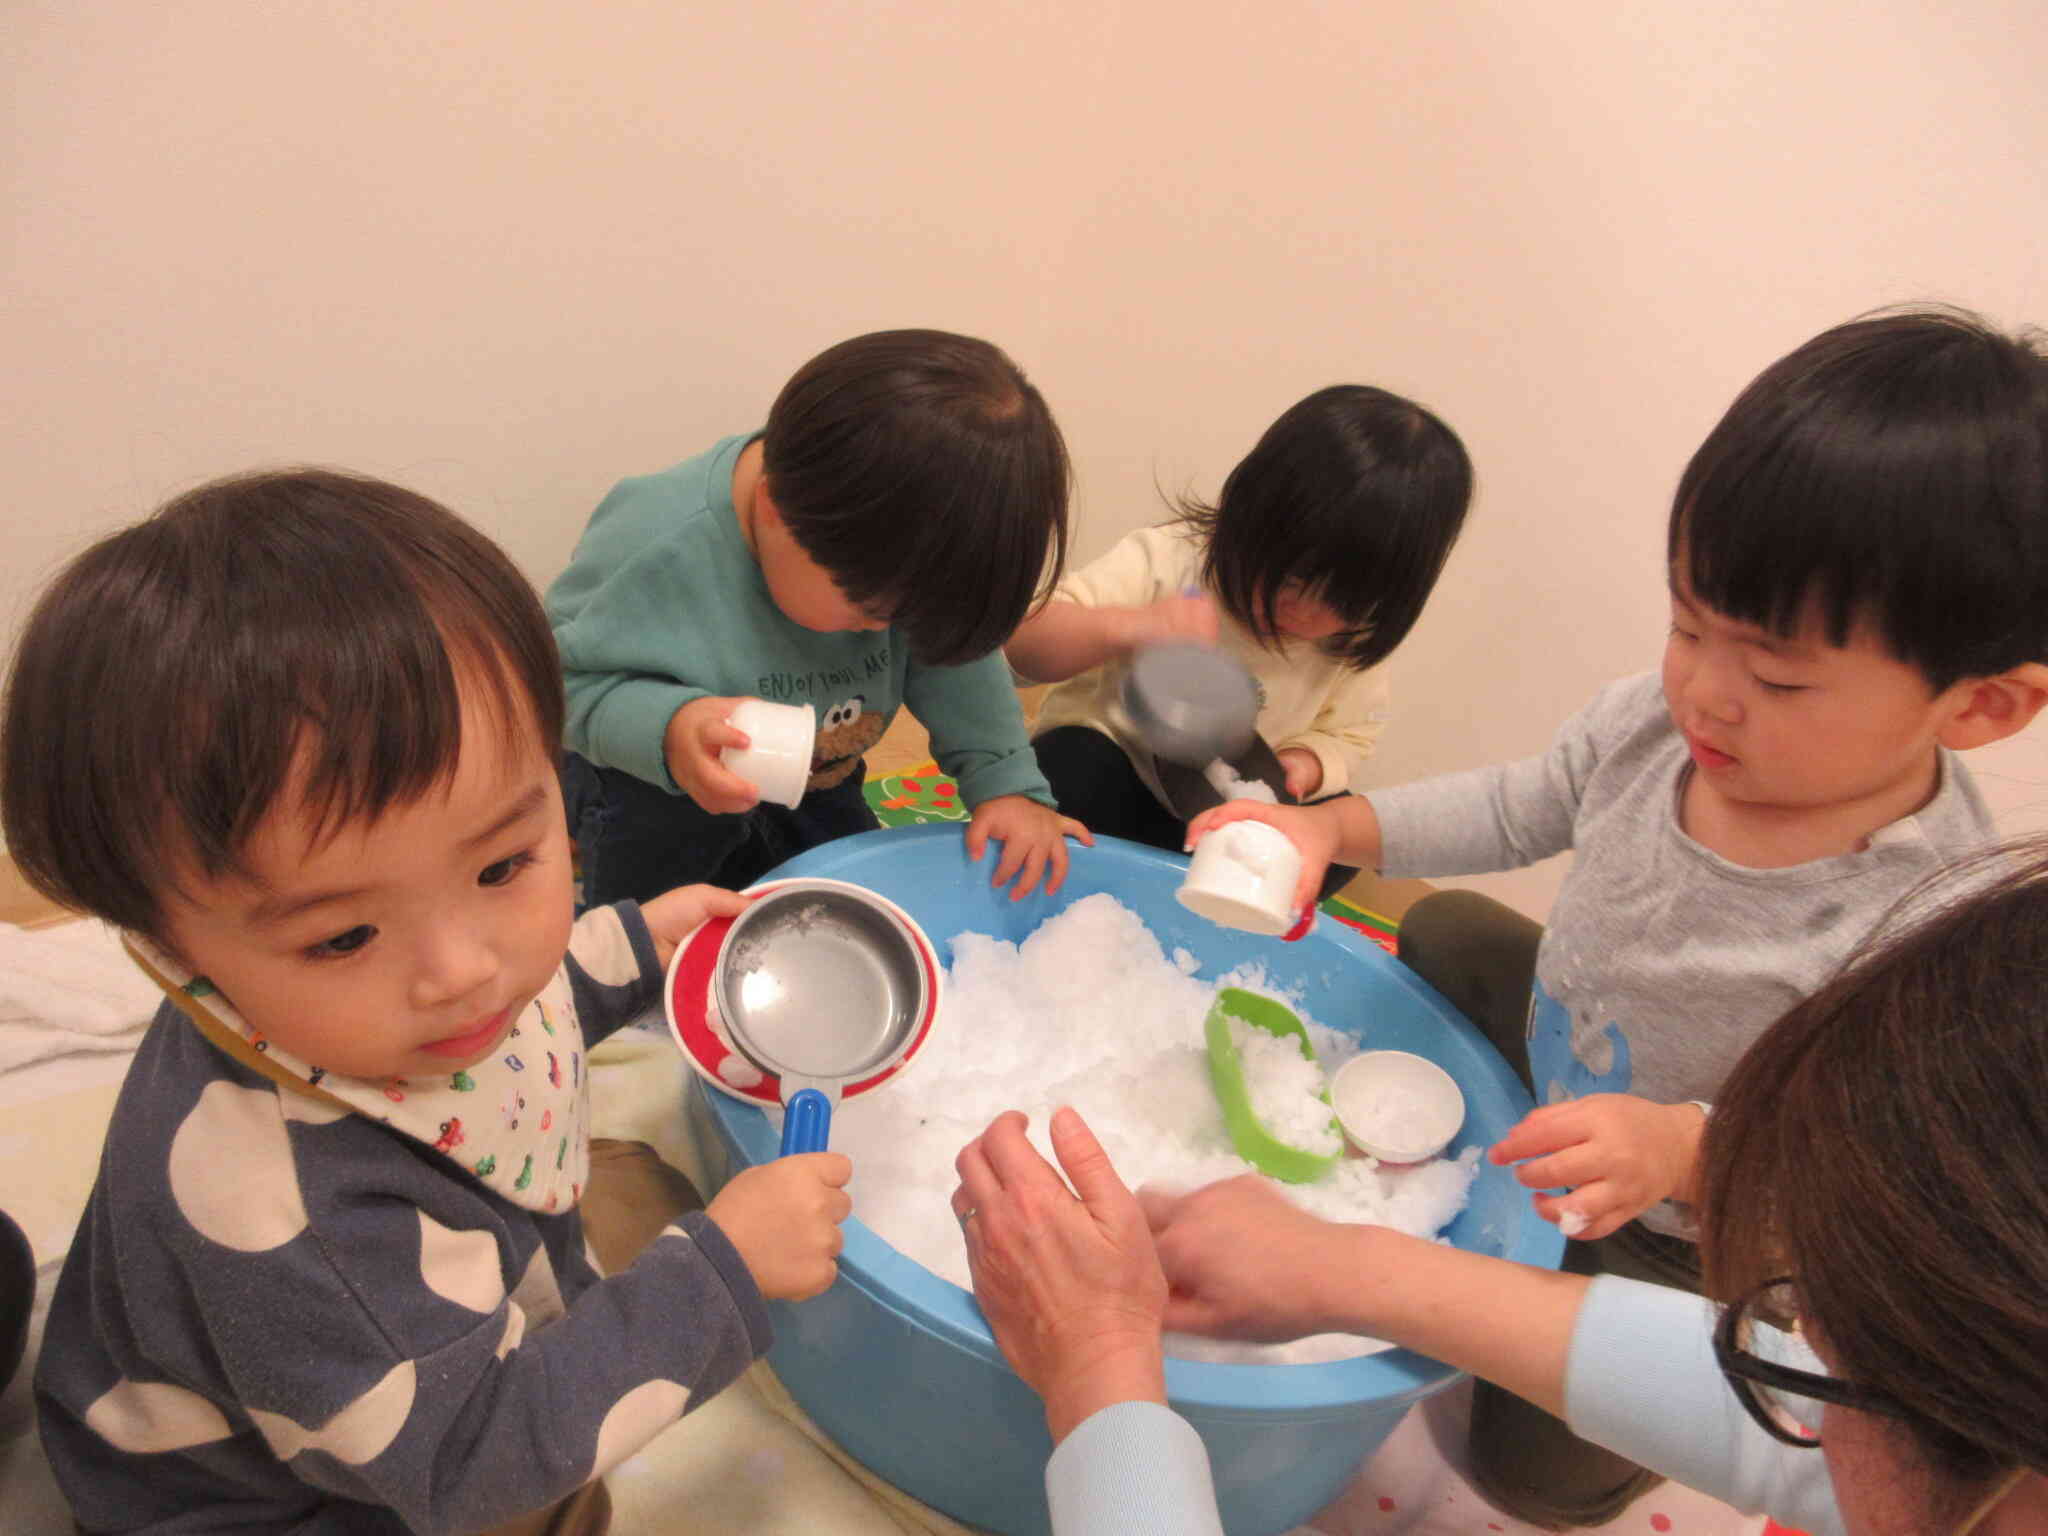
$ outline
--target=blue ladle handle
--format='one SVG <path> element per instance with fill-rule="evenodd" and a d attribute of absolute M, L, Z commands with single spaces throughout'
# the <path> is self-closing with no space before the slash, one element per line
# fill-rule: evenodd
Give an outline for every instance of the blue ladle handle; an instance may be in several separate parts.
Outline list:
<path fill-rule="evenodd" d="M 792 1095 L 784 1105 L 784 1122 L 780 1147 L 780 1156 L 823 1151 L 827 1149 L 831 1109 L 827 1095 L 815 1088 L 803 1088 Z"/>

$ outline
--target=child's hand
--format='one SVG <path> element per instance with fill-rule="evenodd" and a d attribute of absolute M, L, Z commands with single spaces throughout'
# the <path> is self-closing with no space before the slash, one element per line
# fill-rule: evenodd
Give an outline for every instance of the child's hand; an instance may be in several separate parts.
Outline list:
<path fill-rule="evenodd" d="M 785 1157 L 738 1172 L 705 1209 L 741 1256 L 765 1298 L 800 1301 L 824 1292 L 837 1277 L 836 1258 L 844 1246 L 840 1225 L 851 1212 L 852 1202 L 844 1188 L 852 1173 L 851 1161 L 840 1153 L 822 1152 Z"/>
<path fill-rule="evenodd" d="M 733 697 L 704 696 L 693 700 L 672 714 L 664 735 L 664 755 L 667 766 L 679 787 L 703 809 L 716 815 L 749 811 L 760 798 L 754 786 L 726 768 L 718 755 L 724 747 L 743 748 L 751 744 L 749 736 L 727 722 L 727 715 L 743 700 Z"/>
<path fill-rule="evenodd" d="M 1119 637 L 1123 649 L 1128 651 L 1143 645 L 1177 641 L 1214 645 L 1219 635 L 1218 609 L 1212 598 L 1203 593 L 1190 593 L 1163 599 L 1143 607 L 1125 610 Z"/>
<path fill-rule="evenodd" d="M 1283 769 L 1285 789 L 1297 800 L 1305 800 L 1316 793 L 1323 781 L 1323 771 L 1320 758 L 1311 750 L 1297 746 L 1278 749 L 1276 756 Z"/>
<path fill-rule="evenodd" d="M 1272 825 L 1285 834 L 1301 854 L 1302 866 L 1294 897 L 1294 911 L 1305 911 L 1315 900 L 1325 874 L 1340 845 L 1339 827 L 1330 808 L 1342 802 L 1334 800 L 1310 807 L 1277 806 L 1260 801 L 1234 800 L 1200 813 L 1188 823 L 1186 847 L 1191 851 L 1203 837 L 1230 823 L 1243 820 L 1256 820 Z"/>
<path fill-rule="evenodd" d="M 735 916 L 752 902 L 753 897 L 710 885 L 694 884 L 676 888 L 641 904 L 641 913 L 647 924 L 661 964 L 665 967 L 678 944 L 709 918 Z"/>
<path fill-rule="evenodd" d="M 1002 844 L 1002 852 L 990 884 L 999 888 L 1021 872 L 1011 898 L 1018 901 L 1036 889 L 1042 874 L 1050 873 L 1045 886 L 1048 895 L 1058 891 L 1069 867 L 1064 837 L 1071 834 L 1092 847 L 1093 836 L 1083 824 L 1023 795 L 1013 793 L 985 801 L 974 809 L 965 836 L 970 859 L 979 862 L 991 837 Z"/>
<path fill-rule="evenodd" d="M 1522 1163 L 1515 1173 L 1519 1182 L 1532 1190 L 1569 1189 L 1568 1195 L 1532 1195 L 1533 1207 L 1543 1218 L 1575 1229 L 1567 1234 L 1591 1241 L 1608 1235 L 1664 1198 L 1690 1199 L 1696 1159 L 1706 1117 L 1693 1104 L 1661 1105 L 1633 1095 L 1599 1094 L 1535 1109 L 1488 1152 L 1494 1164 Z"/>

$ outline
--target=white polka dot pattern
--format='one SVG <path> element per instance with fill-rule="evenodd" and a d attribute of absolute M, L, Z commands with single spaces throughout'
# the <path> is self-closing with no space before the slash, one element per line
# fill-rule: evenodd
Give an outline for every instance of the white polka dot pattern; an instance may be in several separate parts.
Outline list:
<path fill-rule="evenodd" d="M 138 1454 L 156 1454 L 228 1439 L 233 1432 L 220 1410 L 205 1398 L 173 1384 L 135 1382 L 124 1378 L 92 1404 L 84 1416 L 87 1426 L 115 1446 Z"/>
<path fill-rule="evenodd" d="M 636 944 L 645 967 L 610 987 L 571 960 L 520 1014 L 487 1060 L 415 1078 L 353 1079 L 285 1058 L 275 1039 L 258 1039 L 206 979 L 150 968 L 193 1026 L 166 1012 L 138 1050 L 135 1082 L 108 1128 L 106 1166 L 73 1245 L 93 1284 L 57 1288 L 37 1383 L 75 1431 L 52 1440 L 51 1459 L 95 1528 L 152 1528 L 177 1509 L 233 1502 L 250 1528 L 306 1524 L 356 1529 L 348 1509 L 371 1504 L 421 1528 L 437 1511 L 499 1505 L 541 1508 L 598 1466 L 615 1466 L 732 1380 L 767 1342 L 769 1322 L 758 1294 L 670 1227 L 655 1256 L 596 1286 L 577 1209 L 589 1173 L 584 1018 L 599 1038 L 642 1016 L 661 981 L 644 925 L 629 906 L 598 921 L 587 954 L 606 977 Z M 570 1446 L 566 1463 L 521 1435 L 475 1438 L 467 1404 L 486 1402 Z M 253 1068 L 238 1039 L 339 1102 L 307 1097 Z M 523 1349 L 543 1329 L 568 1330 L 542 1371 Z M 310 1520 L 306 1478 L 328 1486 Z"/>
<path fill-rule="evenodd" d="M 598 1434 L 596 1453 L 590 1476 L 599 1476 L 646 1444 L 653 1436 L 682 1415 L 689 1393 L 679 1382 L 659 1378 L 644 1382 L 626 1392 L 605 1415 Z"/>
<path fill-rule="evenodd" d="M 640 974 L 639 962 L 615 906 L 594 908 L 578 921 L 572 934 L 569 952 L 592 980 L 607 986 L 626 986 Z"/>
<path fill-rule="evenodd" d="M 526 1314 L 528 1326 L 535 1329 L 546 1326 L 565 1314 L 566 1309 L 546 1246 L 537 1248 L 512 1293 L 512 1299 Z"/>
<path fill-rule="evenodd" d="M 180 1213 L 200 1234 L 216 1244 L 243 1252 L 262 1252 L 279 1247 L 304 1231 L 307 1220 L 277 1094 L 271 1087 L 247 1088 L 225 1081 L 209 1083 L 179 1127 L 171 1146 L 168 1173 L 171 1192 Z"/>
<path fill-rule="evenodd" d="M 422 1211 L 418 1213 L 420 1228 L 420 1268 L 422 1281 L 430 1291 L 458 1305 L 483 1314 L 494 1311 L 505 1296 L 497 1244 L 491 1232 L 480 1230 L 457 1231 L 446 1227 Z"/>
<path fill-rule="evenodd" d="M 399 1363 L 371 1388 L 316 1429 L 310 1429 L 285 1416 L 250 1409 L 250 1417 L 279 1458 L 288 1460 L 308 1450 L 320 1450 L 349 1465 L 362 1465 L 376 1458 L 391 1444 L 409 1416 L 416 1393 L 416 1367 L 410 1360 Z"/>

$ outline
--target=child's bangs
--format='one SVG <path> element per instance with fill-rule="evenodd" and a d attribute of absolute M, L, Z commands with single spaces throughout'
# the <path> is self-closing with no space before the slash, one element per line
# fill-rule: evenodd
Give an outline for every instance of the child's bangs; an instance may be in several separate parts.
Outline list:
<path fill-rule="evenodd" d="M 975 474 L 949 471 L 911 479 L 895 476 L 841 495 L 830 516 L 790 517 L 791 530 L 807 555 L 827 571 L 847 597 L 890 618 L 920 662 L 930 665 L 961 665 L 996 651 L 1057 579 L 1066 554 L 1068 471 L 1063 452 L 1044 452 L 1040 444 L 1015 439 L 978 457 Z"/>
<path fill-rule="evenodd" d="M 1714 474 L 1680 492 L 1686 499 L 1671 521 L 1667 549 L 1674 573 L 1682 573 L 1694 597 L 1716 613 L 1790 639 L 1811 617 L 1817 614 L 1830 644 L 1844 644 L 1859 612 L 1877 604 L 1880 589 L 1889 585 L 1888 557 L 1863 515 L 1821 477 L 1771 466 L 1750 472 Z"/>
<path fill-rule="evenodd" d="M 303 708 L 289 777 L 272 798 L 291 796 L 321 841 L 352 821 L 370 820 L 446 785 L 455 773 L 465 746 L 464 705 L 483 718 L 501 755 L 515 759 L 540 731 L 535 702 L 500 649 L 478 636 L 447 635 L 437 629 L 429 644 L 414 651 L 407 637 L 362 661 L 386 671 L 330 669 L 316 684 Z"/>
<path fill-rule="evenodd" d="M 1007 517 L 977 518 L 964 513 L 935 519 L 908 541 L 902 562 L 893 573 L 888 604 L 914 655 L 925 664 L 958 665 L 986 656 L 1007 641 L 1038 600 L 1047 593 L 1064 558 L 1064 529 L 1059 530 L 1060 552 L 1053 557 L 1054 531 L 1044 522 Z"/>
<path fill-rule="evenodd" d="M 1725 616 L 1789 638 L 1816 617 L 1829 645 L 1845 645 L 1860 622 L 1868 622 L 1894 656 L 1924 671 L 1935 686 L 2013 664 L 2001 658 L 2026 616 L 2014 610 L 2013 559 L 2021 558 L 2016 544 L 1960 532 L 1930 510 L 1980 491 L 1895 453 L 1874 453 L 1835 442 L 1824 451 L 1694 463 L 1681 484 L 1669 531 L 1668 555 L 1699 601 Z"/>
<path fill-rule="evenodd" d="M 501 663 L 455 665 L 440 628 L 412 593 L 401 591 L 358 607 L 351 624 L 336 628 L 317 618 L 239 656 L 219 657 L 192 689 L 162 769 L 164 825 L 183 828 L 181 856 L 207 877 L 242 871 L 242 850 L 265 820 L 281 809 L 304 818 L 311 837 L 322 842 L 345 825 L 417 798 L 450 778 L 462 750 L 463 681 L 477 680 L 487 711 L 511 735 L 530 711 L 518 704 Z"/>
<path fill-rule="evenodd" d="M 293 502 L 221 522 L 196 540 L 195 566 L 234 560 L 233 587 L 203 581 L 219 594 L 211 604 L 169 603 L 176 623 L 186 631 L 184 677 L 170 692 L 164 760 L 157 769 L 168 825 L 181 830 L 185 856 L 207 875 L 237 868 L 248 837 L 288 799 L 318 837 L 424 794 L 450 777 L 462 755 L 464 692 L 473 695 L 508 745 L 535 731 L 551 761 L 558 750 L 563 712 L 559 665 L 550 630 L 531 589 L 494 544 L 441 508 L 395 488 L 308 472 L 278 481 Z"/>
<path fill-rule="evenodd" d="M 2048 372 L 2028 340 L 2006 340 L 1959 312 L 1897 314 L 1836 327 L 1769 367 L 1741 393 L 1688 464 L 1673 503 L 1666 555 L 1700 600 L 1729 617 L 1787 636 L 1816 614 L 1830 643 L 1843 644 L 1859 622 L 1868 622 L 1895 657 L 1920 669 L 1937 689 L 1964 677 L 1993 675 L 2026 660 L 2048 659 L 2048 601 L 2040 573 L 2048 567 L 2048 527 L 2040 515 L 2048 479 Z"/>

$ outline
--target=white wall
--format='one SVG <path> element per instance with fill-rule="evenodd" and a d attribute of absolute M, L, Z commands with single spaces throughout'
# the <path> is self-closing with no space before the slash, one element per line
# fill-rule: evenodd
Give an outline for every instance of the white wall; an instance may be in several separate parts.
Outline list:
<path fill-rule="evenodd" d="M 1744 379 L 1810 333 L 1878 303 L 1931 296 L 1969 303 L 2002 322 L 2048 321 L 2047 9 L 2030 0 L 1578 4 L 1107 0 L 972 5 L 481 0 L 230 3 L 13 0 L 0 27 L 7 279 L 0 315 L 0 442 L 12 489 L 0 531 L 0 632 L 10 633 L 40 579 L 86 540 L 203 477 L 258 463 L 328 461 L 410 482 L 481 521 L 540 582 L 555 574 L 604 487 L 758 420 L 783 376 L 829 341 L 886 324 L 936 324 L 996 338 L 1038 378 L 1066 427 L 1080 476 L 1080 555 L 1159 515 L 1153 483 L 1209 491 L 1274 414 L 1305 391 L 1340 378 L 1380 382 L 1431 403 L 1465 435 L 1483 479 L 1472 527 L 1400 663 L 1400 712 L 1377 765 L 1382 782 L 1535 750 L 1602 679 L 1654 663 L 1662 632 L 1662 516 L 1682 460 Z M 2010 825 L 2048 825 L 2048 739 L 2043 730 L 1978 757 Z M 1480 883 L 1542 913 L 1558 872 L 1548 868 Z"/>

